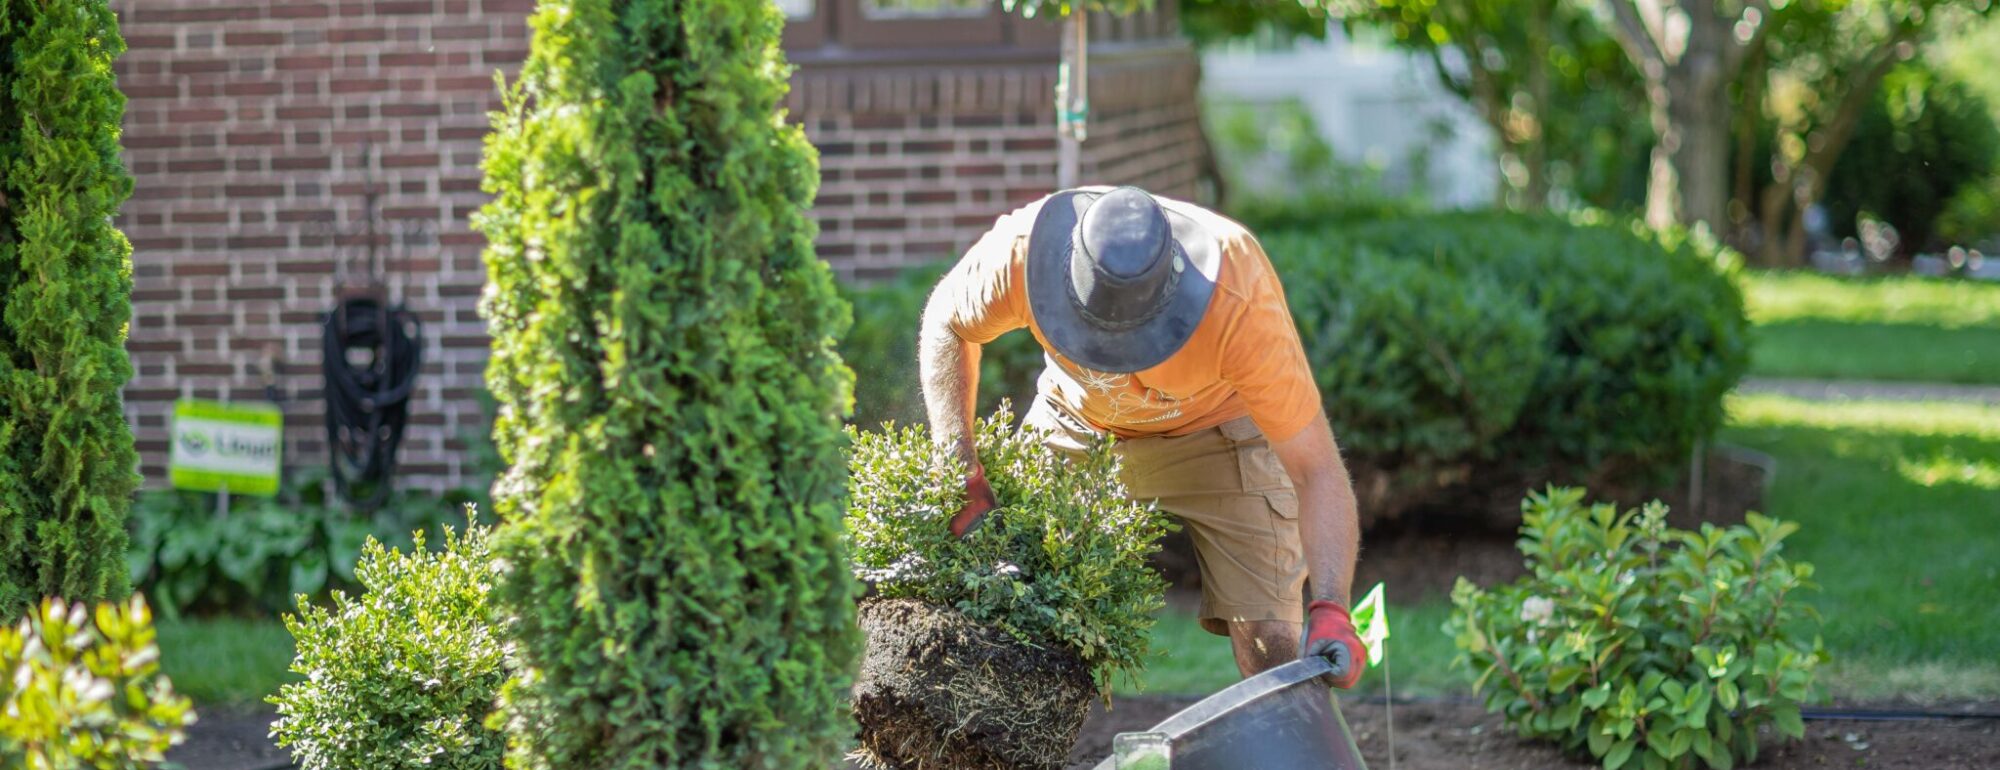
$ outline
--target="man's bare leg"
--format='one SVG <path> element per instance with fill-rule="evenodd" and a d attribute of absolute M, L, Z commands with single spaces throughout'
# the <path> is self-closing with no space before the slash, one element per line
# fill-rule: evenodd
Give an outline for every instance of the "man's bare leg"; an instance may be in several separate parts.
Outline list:
<path fill-rule="evenodd" d="M 1242 676 L 1246 678 L 1297 659 L 1302 624 L 1278 620 L 1260 620 L 1256 621 L 1228 621 L 1228 629 L 1236 663 Z"/>

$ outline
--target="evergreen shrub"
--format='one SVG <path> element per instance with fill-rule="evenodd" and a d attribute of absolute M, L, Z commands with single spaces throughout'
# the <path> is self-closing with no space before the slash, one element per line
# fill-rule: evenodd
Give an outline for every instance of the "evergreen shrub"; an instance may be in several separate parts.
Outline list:
<path fill-rule="evenodd" d="M 854 735 L 846 701 L 860 641 L 841 528 L 846 480 L 840 419 L 851 400 L 852 377 L 834 350 L 848 320 L 828 267 L 814 256 L 809 207 L 818 177 L 815 152 L 780 112 L 789 70 L 779 51 L 783 17 L 771 3 L 736 0 L 541 0 L 531 19 L 534 40 L 518 82 L 507 90 L 485 155 L 486 189 L 494 198 L 475 220 L 488 241 L 483 312 L 494 340 L 487 382 L 498 404 L 494 438 L 508 468 L 495 483 L 498 608 L 510 618 L 518 671 L 501 698 L 511 768 L 822 768 Z"/>
<path fill-rule="evenodd" d="M 159 656 L 150 614 L 142 598 L 134 596 L 125 602 L 92 605 L 47 599 L 12 628 L 0 628 L 0 767 L 24 770 L 140 770 L 158 765 L 168 747 L 180 742 L 195 717 L 188 699 L 175 693 L 169 680 L 159 673 Z"/>
<path fill-rule="evenodd" d="M 1085 458 L 1071 459 L 1045 446 L 1033 432 L 1013 430 L 1013 417 L 1005 408 L 976 425 L 978 452 L 999 505 L 984 525 L 963 539 L 952 536 L 943 522 L 964 503 L 962 464 L 935 447 L 922 427 L 906 427 L 874 433 L 856 433 L 850 478 L 852 506 L 847 522 L 855 569 L 885 599 L 912 599 L 955 609 L 974 622 L 994 627 L 1029 645 L 1064 647 L 1076 653 L 1091 670 L 1097 686 L 1107 693 L 1117 674 L 1136 675 L 1148 655 L 1153 613 L 1163 605 L 1165 581 L 1146 564 L 1168 526 L 1167 516 L 1126 496 L 1109 443 L 1099 444 Z"/>
<path fill-rule="evenodd" d="M 504 734 L 484 724 L 508 675 L 504 663 L 504 625 L 495 617 L 489 596 L 496 576 L 489 554 L 491 531 L 471 523 L 462 536 L 446 526 L 441 551 L 427 550 L 423 532 L 415 532 L 409 552 L 392 550 L 370 537 L 354 570 L 363 592 L 356 597 L 336 590 L 330 605 L 316 606 L 300 597 L 297 614 L 284 617 L 298 653 L 291 669 L 302 680 L 286 685 L 270 700 L 280 714 L 270 733 L 304 770 L 367 768 L 374 770 L 499 770 L 504 754 Z"/>
<path fill-rule="evenodd" d="M 1802 738 L 1801 708 L 1823 655 L 1818 638 L 1805 636 L 1804 621 L 1817 615 L 1797 601 L 1797 592 L 1811 588 L 1812 565 L 1785 560 L 1781 545 L 1799 526 L 1750 513 L 1745 524 L 1725 528 L 1705 523 L 1698 532 L 1669 529 L 1664 506 L 1654 502 L 1640 511 L 1619 511 L 1611 505 L 1584 505 L 1582 489 L 1550 489 L 1526 499 L 1519 545 L 1531 573 L 1510 584 L 1484 591 L 1461 578 L 1452 595 L 1455 608 L 1445 627 L 1461 652 L 1454 664 L 1469 669 L 1487 706 L 1522 736 L 1552 741 L 1573 752 L 1586 751 L 1607 770 L 1687 768 L 1702 765 L 1723 770 L 1756 761 L 1759 728 L 1768 725 L 1787 737 Z"/>
<path fill-rule="evenodd" d="M 125 49 L 112 8 L 103 0 L 0 0 L 0 619 L 19 616 L 44 597 L 57 596 L 84 603 L 121 598 L 129 591 L 124 560 L 126 510 L 138 481 L 137 460 L 120 393 L 132 373 L 124 346 L 131 309 L 130 245 L 112 221 L 133 187 L 120 158 L 119 134 L 125 100 L 116 85 L 112 63 Z"/>

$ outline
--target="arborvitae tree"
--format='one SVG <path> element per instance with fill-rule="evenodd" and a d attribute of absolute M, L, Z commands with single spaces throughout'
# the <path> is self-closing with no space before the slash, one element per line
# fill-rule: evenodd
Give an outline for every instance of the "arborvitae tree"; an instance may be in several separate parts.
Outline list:
<path fill-rule="evenodd" d="M 842 530 L 845 475 L 840 417 L 851 401 L 852 377 L 832 347 L 848 320 L 828 268 L 813 255 L 814 228 L 804 215 L 817 187 L 816 153 L 778 109 L 789 75 L 778 48 L 782 19 L 767 0 L 542 0 L 532 19 L 533 49 L 487 143 L 486 189 L 495 197 L 477 223 L 490 240 L 484 309 L 494 340 L 487 381 L 499 404 L 494 435 L 509 469 L 494 485 L 500 519 L 498 605 L 514 616 L 519 675 L 502 696 L 511 765 L 520 768 L 824 768 L 853 734 L 845 703 L 859 644 Z"/>
<path fill-rule="evenodd" d="M 125 516 L 138 481 L 133 440 L 122 410 L 121 391 L 132 371 L 124 346 L 130 311 L 130 245 L 111 220 L 133 187 L 120 158 L 119 134 L 125 100 L 117 88 L 111 63 L 125 50 L 115 16 L 105 0 L 0 0 L 0 622 L 9 622 L 46 595 L 81 603 L 120 598 L 127 594 Z"/>

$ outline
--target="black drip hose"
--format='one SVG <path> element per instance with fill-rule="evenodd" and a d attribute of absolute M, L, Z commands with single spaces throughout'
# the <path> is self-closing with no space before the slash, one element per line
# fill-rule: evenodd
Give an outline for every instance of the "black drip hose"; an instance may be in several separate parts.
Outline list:
<path fill-rule="evenodd" d="M 332 476 L 340 496 L 362 510 L 373 511 L 389 499 L 396 455 L 408 418 L 408 407 L 422 362 L 422 320 L 400 306 L 390 307 L 372 296 L 345 299 L 326 318 L 323 339 L 323 362 L 326 427 Z M 353 352 L 363 354 L 360 362 L 350 357 Z"/>

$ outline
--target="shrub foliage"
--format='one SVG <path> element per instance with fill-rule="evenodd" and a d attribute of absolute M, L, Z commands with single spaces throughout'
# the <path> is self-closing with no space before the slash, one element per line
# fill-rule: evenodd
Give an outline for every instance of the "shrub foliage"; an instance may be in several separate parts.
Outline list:
<path fill-rule="evenodd" d="M 841 532 L 845 482 L 839 415 L 849 403 L 852 379 L 833 348 L 847 321 L 828 268 L 814 256 L 808 207 L 818 178 L 814 150 L 778 113 L 788 74 L 777 47 L 783 20 L 771 3 L 727 0 L 542 0 L 534 14 L 532 51 L 487 143 L 485 187 L 495 198 L 479 215 L 490 279 L 482 304 L 494 341 L 487 381 L 497 401 L 496 442 L 509 467 L 494 485 L 501 525 L 494 551 L 507 570 L 495 595 L 514 622 L 520 673 L 503 698 L 511 765 L 521 768 L 819 768 L 853 735 L 844 699 L 860 642 Z"/>
<path fill-rule="evenodd" d="M 195 719 L 189 700 L 176 694 L 167 678 L 159 674 L 159 658 L 149 612 L 142 598 L 135 596 L 123 603 L 91 605 L 48 599 L 12 628 L 0 628 L 0 767 L 28 770 L 138 770 L 155 766 Z"/>
<path fill-rule="evenodd" d="M 113 11 L 103 0 L 0 0 L 0 617 L 15 618 L 44 596 L 61 596 L 80 603 L 125 596 L 126 591 L 124 514 L 137 483 L 135 447 L 122 410 L 121 390 L 132 373 L 124 346 L 130 310 L 130 245 L 111 221 L 133 187 L 120 159 L 119 134 L 125 100 L 116 86 L 112 61 L 125 50 Z"/>
<path fill-rule="evenodd" d="M 1456 609 L 1445 625 L 1461 652 L 1455 664 L 1469 667 L 1489 710 L 1502 715 L 1516 732 L 1588 752 L 1608 770 L 1684 768 L 1700 764 L 1725 769 L 1756 760 L 1758 729 L 1766 724 L 1795 739 L 1803 735 L 1800 711 L 1823 655 L 1817 638 L 1803 637 L 1799 622 L 1814 614 L 1796 601 L 1796 592 L 1811 587 L 1812 565 L 1787 561 L 1781 554 L 1783 540 L 1798 526 L 1750 513 L 1747 524 L 1724 528 L 1705 523 L 1698 533 L 1667 528 L 1663 505 L 1622 513 L 1608 505 L 1585 506 L 1579 489 L 1553 489 L 1526 500 L 1520 546 L 1532 574 L 1489 592 L 1461 579 L 1452 596 Z"/>
<path fill-rule="evenodd" d="M 1660 235 L 1598 218 L 1563 219 L 1502 213 L 1440 213 L 1263 234 L 1267 250 L 1282 275 L 1337 433 L 1361 463 L 1417 467 L 1465 456 L 1526 468 L 1658 467 L 1684 459 L 1693 444 L 1713 434 L 1723 416 L 1722 399 L 1747 367 L 1748 327 L 1739 293 L 1716 246 L 1676 234 Z"/>
<path fill-rule="evenodd" d="M 370 537 L 354 571 L 364 590 L 358 597 L 335 591 L 331 606 L 315 606 L 300 597 L 297 615 L 286 615 L 286 626 L 296 640 L 297 656 L 290 670 L 302 677 L 269 699 L 280 712 L 271 734 L 304 770 L 378 769 L 498 770 L 503 763 L 503 734 L 484 725 L 507 675 L 503 662 L 504 628 L 495 620 L 489 598 L 494 579 L 489 529 L 472 524 L 463 536 L 446 527 L 443 551 L 427 551 L 423 532 L 416 532 L 409 553 L 391 550 Z"/>
<path fill-rule="evenodd" d="M 964 504 L 962 464 L 935 448 L 923 428 L 910 427 L 856 435 L 850 476 L 852 507 L 847 522 L 856 571 L 887 598 L 912 598 L 957 609 L 974 621 L 996 627 L 1031 645 L 1060 644 L 1078 653 L 1106 693 L 1115 674 L 1136 674 L 1147 655 L 1153 612 L 1162 606 L 1165 583 L 1145 562 L 1168 527 L 1165 515 L 1126 496 L 1109 443 L 1099 445 L 1084 458 L 1072 460 L 1043 445 L 1034 433 L 1012 430 L 1012 416 L 1005 408 L 976 426 L 979 455 L 1001 508 L 990 514 L 986 524 L 962 540 L 949 534 L 944 518 Z"/>

